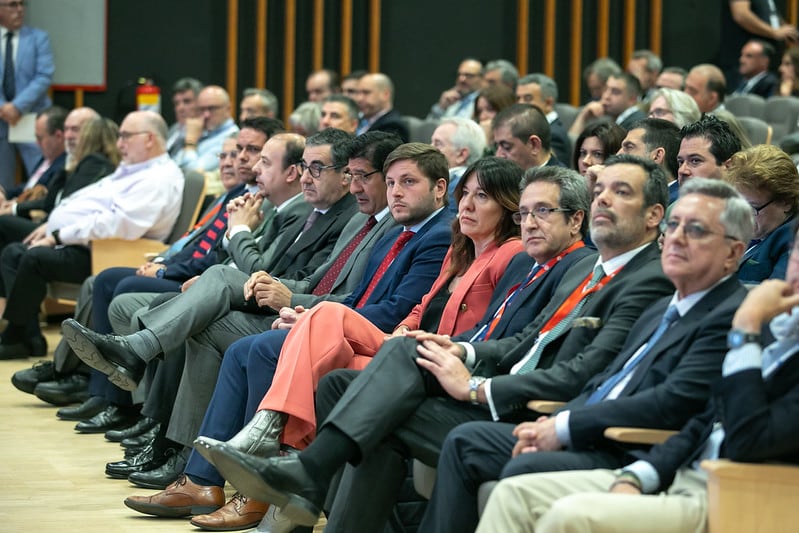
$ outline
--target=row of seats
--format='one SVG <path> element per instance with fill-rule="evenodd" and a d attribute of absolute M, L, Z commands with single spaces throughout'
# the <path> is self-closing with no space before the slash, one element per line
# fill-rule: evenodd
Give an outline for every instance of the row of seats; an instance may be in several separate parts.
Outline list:
<path fill-rule="evenodd" d="M 767 99 L 757 95 L 749 94 L 729 95 L 725 100 L 724 105 L 731 113 L 740 119 L 750 117 L 764 122 L 772 128 L 771 143 L 778 144 L 786 136 L 799 130 L 799 98 L 788 96 L 773 96 Z M 745 121 L 751 124 L 756 122 L 750 121 Z"/>

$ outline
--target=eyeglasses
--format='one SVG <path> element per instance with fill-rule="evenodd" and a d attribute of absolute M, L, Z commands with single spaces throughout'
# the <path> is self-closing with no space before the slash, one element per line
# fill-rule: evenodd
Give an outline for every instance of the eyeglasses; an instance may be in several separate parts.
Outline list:
<path fill-rule="evenodd" d="M 739 238 L 731 235 L 711 231 L 705 228 L 700 223 L 690 222 L 684 224 L 676 220 L 670 220 L 665 223 L 665 229 L 664 233 L 667 235 L 673 235 L 679 227 L 683 227 L 683 233 L 689 240 L 700 240 L 709 235 L 721 235 L 725 238 L 731 239 L 737 241 L 741 240 Z"/>
<path fill-rule="evenodd" d="M 521 210 L 512 214 L 512 219 L 515 224 L 520 225 L 532 215 L 537 220 L 547 220 L 553 212 L 570 212 L 573 210 L 558 207 L 556 208 L 552 208 L 541 206 L 535 208 L 531 211 Z"/>
<path fill-rule="evenodd" d="M 211 105 L 207 106 L 199 106 L 198 109 L 201 113 L 206 113 L 204 112 L 212 113 L 221 109 L 225 106 L 222 105 Z"/>
<path fill-rule="evenodd" d="M 22 1 L 12 1 L 10 2 L 4 2 L 0 3 L 1 8 L 2 7 L 6 7 L 11 9 L 15 9 L 24 8 L 27 3 L 28 2 Z"/>
<path fill-rule="evenodd" d="M 142 134 L 148 134 L 151 132 L 145 131 L 135 131 L 131 132 L 127 131 L 120 131 L 118 135 L 120 140 L 127 142 L 132 136 Z"/>
<path fill-rule="evenodd" d="M 366 184 L 370 181 L 369 177 L 374 174 L 382 171 L 376 170 L 366 173 L 353 173 L 348 170 L 344 172 L 344 177 L 353 182 L 357 183 Z"/>
<path fill-rule="evenodd" d="M 239 152 L 235 150 L 231 151 L 225 152 L 221 152 L 217 154 L 219 159 L 223 160 L 229 157 L 230 158 L 237 158 Z"/>
<path fill-rule="evenodd" d="M 671 110 L 664 108 L 653 108 L 649 110 L 648 117 L 651 118 L 661 118 L 674 114 Z"/>
<path fill-rule="evenodd" d="M 308 171 L 313 179 L 319 179 L 322 171 L 329 169 L 336 169 L 341 167 L 334 164 L 327 165 L 323 165 L 318 162 L 314 162 L 309 165 L 304 162 L 305 161 L 300 161 L 298 164 L 302 172 Z"/>
<path fill-rule="evenodd" d="M 753 214 L 756 218 L 760 213 L 761 211 L 771 204 L 776 200 L 776 198 L 772 198 L 771 200 L 762 205 L 758 207 L 755 206 L 750 204 Z"/>

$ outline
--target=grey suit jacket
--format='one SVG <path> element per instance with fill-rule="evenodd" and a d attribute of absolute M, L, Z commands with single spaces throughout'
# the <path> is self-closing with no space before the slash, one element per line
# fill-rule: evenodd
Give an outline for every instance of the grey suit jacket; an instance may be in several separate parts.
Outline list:
<path fill-rule="evenodd" d="M 311 275 L 300 281 L 284 280 L 285 285 L 294 293 L 291 300 L 291 306 L 301 305 L 308 308 L 322 301 L 332 301 L 341 302 L 359 285 L 368 262 L 373 245 L 389 230 L 397 224 L 390 212 L 378 222 L 357 246 L 337 277 L 329 294 L 320 296 L 310 294 L 334 263 L 344 249 L 365 224 L 368 216 L 358 213 L 347 225 L 342 232 L 328 260 Z"/>

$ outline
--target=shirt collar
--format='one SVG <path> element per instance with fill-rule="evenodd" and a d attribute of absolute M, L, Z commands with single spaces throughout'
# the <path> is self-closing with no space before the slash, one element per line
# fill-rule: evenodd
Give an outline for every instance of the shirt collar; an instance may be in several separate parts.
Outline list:
<path fill-rule="evenodd" d="M 623 253 L 605 261 L 599 256 L 595 265 L 601 265 L 606 275 L 611 275 L 619 269 L 623 267 L 639 253 L 652 243 L 648 243 L 646 244 L 634 249 Z"/>

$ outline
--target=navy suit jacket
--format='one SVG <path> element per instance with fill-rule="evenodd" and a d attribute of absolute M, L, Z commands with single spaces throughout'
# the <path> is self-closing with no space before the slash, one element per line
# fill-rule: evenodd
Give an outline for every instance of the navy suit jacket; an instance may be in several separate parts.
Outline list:
<path fill-rule="evenodd" d="M 53 161 L 49 168 L 45 171 L 39 179 L 36 184 L 44 186 L 49 189 L 50 184 L 54 177 L 60 174 L 64 169 L 66 161 L 66 153 L 64 152 L 55 159 Z M 6 198 L 10 199 L 18 196 L 24 191 L 25 185 L 24 183 L 6 190 Z M 37 166 L 38 167 L 44 161 L 43 157 Z"/>
<path fill-rule="evenodd" d="M 762 241 L 748 251 L 742 259 L 738 272 L 738 278 L 744 283 L 758 283 L 766 279 L 785 279 L 788 261 L 793 243 L 793 233 L 792 229 L 794 217 L 791 217 L 773 231 Z"/>
<path fill-rule="evenodd" d="M 764 381 L 760 369 L 748 369 L 722 378 L 713 385 L 711 400 L 704 411 L 690 419 L 678 434 L 645 452 L 633 452 L 634 457 L 650 462 L 658 472 L 663 491 L 671 484 L 678 469 L 689 465 L 700 456 L 707 439 L 712 431 L 714 421 L 723 421 L 725 436 L 719 456 L 738 461 L 752 462 L 773 461 L 799 463 L 799 423 L 797 419 L 797 407 L 799 403 L 799 357 L 794 355 Z"/>
<path fill-rule="evenodd" d="M 551 148 L 561 162 L 566 162 L 571 161 L 572 153 L 572 144 L 567 131 L 560 118 L 556 118 L 550 125 L 551 133 L 551 140 L 550 142 Z"/>
<path fill-rule="evenodd" d="M 619 125 L 619 126 L 628 131 L 637 123 L 642 120 L 647 118 L 647 115 L 639 109 L 634 112 L 624 119 Z"/>
<path fill-rule="evenodd" d="M 400 137 L 404 143 L 409 142 L 410 138 L 408 127 L 399 112 L 393 109 L 379 118 L 369 127 L 368 131 L 383 131 L 388 133 L 392 133 Z"/>
<path fill-rule="evenodd" d="M 573 449 L 587 449 L 603 442 L 615 447 L 615 442 L 604 439 L 604 429 L 613 426 L 629 426 L 674 429 L 680 428 L 690 418 L 704 409 L 710 395 L 711 385 L 721 371 L 721 364 L 726 353 L 726 336 L 730 328 L 733 316 L 747 292 L 735 276 L 731 276 L 705 295 L 658 340 L 635 369 L 629 381 L 616 399 L 585 405 L 591 394 L 611 376 L 619 371 L 638 349 L 645 344 L 658 326 L 672 296 L 662 299 L 644 312 L 632 328 L 623 348 L 605 370 L 591 379 L 578 397 L 566 404 L 563 410 L 570 410 L 569 426 Z"/>
<path fill-rule="evenodd" d="M 47 93 L 51 83 L 55 67 L 48 34 L 44 30 L 23 26 L 19 31 L 19 41 L 15 63 L 15 76 L 16 94 L 12 102 L 21 113 L 38 112 L 50 107 L 51 103 Z M 0 138 L 7 137 L 8 126 L 5 121 L 0 121 Z M 0 80 L 4 74 L 4 62 L 0 61 Z M 0 105 L 7 103 L 2 91 L 0 91 Z"/>
<path fill-rule="evenodd" d="M 356 310 L 383 331 L 390 332 L 421 300 L 438 276 L 451 239 L 451 213 L 444 207 L 416 233 L 408 242 L 380 280 L 364 306 Z M 342 304 L 354 308 L 367 288 L 382 261 L 403 229 L 400 225 L 390 231 L 374 246 L 361 282 Z"/>
<path fill-rule="evenodd" d="M 776 75 L 771 72 L 767 72 L 751 89 L 745 92 L 743 90 L 747 82 L 746 80 L 743 80 L 734 94 L 752 94 L 767 98 L 776 94 L 779 88 L 780 82 Z"/>
<path fill-rule="evenodd" d="M 596 251 L 586 246 L 570 253 L 557 263 L 546 273 L 538 278 L 514 298 L 504 312 L 499 322 L 492 333 L 491 338 L 497 339 L 518 333 L 533 320 L 552 298 L 564 275 L 575 263 L 587 256 L 596 257 Z M 494 291 L 491 302 L 482 319 L 476 327 L 453 338 L 456 341 L 469 341 L 482 326 L 492 320 L 495 312 L 513 289 L 526 278 L 535 262 L 526 252 L 521 252 L 514 257 L 507 267 L 506 271 Z"/>

